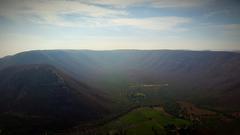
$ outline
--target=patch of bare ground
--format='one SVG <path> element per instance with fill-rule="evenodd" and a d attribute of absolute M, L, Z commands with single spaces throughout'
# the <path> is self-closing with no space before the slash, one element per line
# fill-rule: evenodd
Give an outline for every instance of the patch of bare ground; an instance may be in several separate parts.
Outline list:
<path fill-rule="evenodd" d="M 215 112 L 208 110 L 197 107 L 193 104 L 188 102 L 182 101 L 178 101 L 177 103 L 179 104 L 181 108 L 184 112 L 184 114 L 190 117 L 198 117 L 211 116 L 216 115 L 216 112 Z"/>
<path fill-rule="evenodd" d="M 152 108 L 161 112 L 165 115 L 168 116 L 173 116 L 171 115 L 165 111 L 165 109 L 161 106 L 155 106 Z"/>

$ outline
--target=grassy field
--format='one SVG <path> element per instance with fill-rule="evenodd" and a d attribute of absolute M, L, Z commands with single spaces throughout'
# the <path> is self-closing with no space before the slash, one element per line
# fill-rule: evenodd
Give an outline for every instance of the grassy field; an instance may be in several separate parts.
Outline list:
<path fill-rule="evenodd" d="M 176 130 L 181 128 L 186 127 L 191 125 L 191 122 L 186 120 L 176 118 L 166 113 L 162 108 L 158 107 L 142 107 L 136 109 L 117 119 L 107 124 L 100 128 L 100 132 L 103 134 L 107 133 L 111 135 L 115 134 L 136 135 L 157 135 L 155 134 L 163 135 L 167 134 L 167 127 L 171 127 L 175 128 L 170 130 Z"/>

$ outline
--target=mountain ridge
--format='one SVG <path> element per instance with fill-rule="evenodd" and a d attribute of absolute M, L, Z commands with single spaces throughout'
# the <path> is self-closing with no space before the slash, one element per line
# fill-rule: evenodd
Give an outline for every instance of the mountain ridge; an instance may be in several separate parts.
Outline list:
<path fill-rule="evenodd" d="M 126 84 L 131 83 L 168 83 L 171 94 L 181 99 L 192 100 L 198 99 L 205 102 L 204 104 L 210 104 L 219 106 L 223 106 L 227 108 L 233 106 L 240 106 L 234 102 L 238 102 L 239 92 L 239 84 L 240 82 L 238 78 L 240 74 L 240 54 L 236 52 L 214 51 L 197 51 L 175 50 L 126 50 L 104 51 L 78 50 L 47 50 L 43 51 L 36 51 L 24 52 L 4 59 L 0 59 L 0 69 L 3 69 L 9 66 L 28 64 L 48 64 L 54 66 L 68 74 L 79 81 L 84 82 L 94 87 L 105 90 L 105 92 L 110 92 L 120 85 L 119 89 L 123 89 Z"/>

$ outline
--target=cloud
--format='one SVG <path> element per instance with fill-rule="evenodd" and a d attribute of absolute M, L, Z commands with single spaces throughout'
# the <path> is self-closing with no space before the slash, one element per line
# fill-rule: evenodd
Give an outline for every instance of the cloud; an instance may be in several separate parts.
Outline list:
<path fill-rule="evenodd" d="M 239 31 L 240 33 L 240 24 L 226 24 L 221 26 L 223 27 L 223 28 L 228 31 Z"/>
<path fill-rule="evenodd" d="M 204 5 L 204 4 L 209 2 L 212 0 L 153 0 L 151 4 L 153 7 L 164 8 L 180 8 L 195 7 Z"/>
<path fill-rule="evenodd" d="M 187 29 L 180 27 L 181 25 L 190 23 L 192 19 L 181 17 L 176 17 L 172 16 L 174 17 L 160 17 L 140 18 L 84 18 L 84 17 L 76 21 L 61 20 L 55 20 L 38 22 L 38 23 L 47 24 L 65 27 L 75 27 L 79 28 L 84 27 L 93 28 L 120 27 L 129 27 L 144 30 L 164 31 L 183 31 Z"/>
<path fill-rule="evenodd" d="M 219 31 L 223 31 L 221 32 L 230 39 L 232 38 L 236 38 L 239 39 L 240 33 L 240 24 L 222 24 L 224 25 L 219 25 L 217 26 Z"/>
<path fill-rule="evenodd" d="M 10 0 L 8 1 L 2 1 L 0 5 L 0 15 L 5 17 L 12 18 L 18 18 L 24 16 L 30 17 L 33 16 L 40 18 L 47 21 L 57 19 L 59 15 L 66 14 L 75 14 L 93 17 L 108 17 L 125 15 L 128 13 L 122 10 L 116 10 L 102 7 L 88 4 L 76 1 L 56 0 L 47 1 L 49 0 L 35 0 L 29 1 L 31 0 Z"/>
<path fill-rule="evenodd" d="M 88 2 L 90 3 L 102 5 L 106 5 L 116 7 L 120 7 L 137 6 L 146 6 L 158 8 L 180 8 L 193 7 L 200 6 L 213 0 L 89 0 Z"/>
<path fill-rule="evenodd" d="M 112 20 L 112 21 L 114 25 L 125 26 L 131 26 L 137 28 L 143 29 L 156 30 L 160 31 L 175 30 L 181 30 L 176 27 L 182 24 L 190 23 L 191 21 L 190 19 L 181 17 L 152 17 L 150 18 L 139 19 L 125 18 L 116 19 Z"/>
<path fill-rule="evenodd" d="M 49 1 L 45 0 L 34 1 L 18 0 L 10 0 L 2 3 L 2 6 L 0 6 L 0 15 L 10 18 L 17 19 L 29 20 L 35 23 L 42 24 L 54 25 L 64 27 L 112 27 L 127 26 L 135 28 L 161 31 L 174 30 L 181 30 L 176 26 L 190 22 L 190 19 L 181 17 L 161 17 L 139 18 L 130 18 L 125 10 L 104 7 L 97 5 L 89 4 L 80 0 L 81 1 L 59 0 L 53 0 Z M 128 4 L 133 4 L 139 2 L 145 2 L 145 0 L 130 0 L 126 1 L 112 0 L 107 1 L 103 0 L 93 1 L 91 2 L 97 2 L 101 3 L 121 5 L 121 3 Z"/>
<path fill-rule="evenodd" d="M 219 15 L 224 16 L 225 15 L 229 15 L 230 13 L 230 11 L 228 10 L 221 10 L 219 11 L 213 11 L 208 13 L 203 16 L 205 18 L 209 18 Z"/>
<path fill-rule="evenodd" d="M 120 7 L 125 8 L 123 7 L 133 6 L 142 5 L 142 4 L 151 2 L 153 0 L 89 0 L 88 3 L 96 4 L 101 5 L 106 5 L 116 7 Z"/>
<path fill-rule="evenodd" d="M 238 23 L 221 24 L 208 23 L 204 23 L 206 24 L 200 24 L 199 27 L 196 28 L 200 29 L 209 30 L 213 30 L 218 31 L 216 30 L 221 31 L 234 31 L 240 33 L 240 24 Z"/>

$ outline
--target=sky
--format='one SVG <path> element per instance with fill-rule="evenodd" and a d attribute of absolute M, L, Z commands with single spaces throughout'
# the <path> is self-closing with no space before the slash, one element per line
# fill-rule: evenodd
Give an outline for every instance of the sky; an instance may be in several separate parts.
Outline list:
<path fill-rule="evenodd" d="M 64 49 L 80 49 L 103 50 L 126 49 L 146 49 L 150 50 L 161 49 L 213 50 L 240 50 L 240 0 L 0 0 L 0 57 L 13 54 L 24 51 L 33 50 Z"/>

